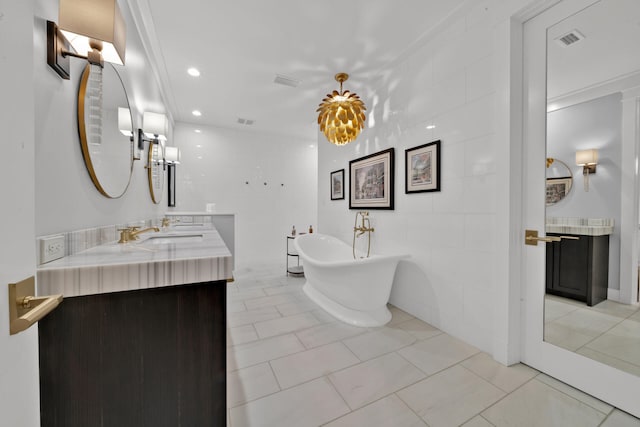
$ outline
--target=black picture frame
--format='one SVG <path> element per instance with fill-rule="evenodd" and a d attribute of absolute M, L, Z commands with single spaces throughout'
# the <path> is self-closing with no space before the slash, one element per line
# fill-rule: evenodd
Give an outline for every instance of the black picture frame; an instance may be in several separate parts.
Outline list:
<path fill-rule="evenodd" d="M 394 175 L 395 169 L 394 148 L 390 148 L 364 157 L 353 160 L 349 162 L 349 209 L 375 209 L 394 210 Z"/>
<path fill-rule="evenodd" d="M 416 193 L 441 191 L 441 140 L 434 141 L 405 150 L 405 194 Z"/>
<path fill-rule="evenodd" d="M 330 190 L 331 200 L 342 200 L 345 198 L 344 183 L 344 176 L 345 170 L 341 169 L 331 172 L 330 177 Z"/>
<path fill-rule="evenodd" d="M 175 186 L 176 182 L 176 164 L 169 164 L 167 172 L 168 174 L 168 186 L 167 184 L 168 192 L 168 207 L 176 207 L 176 190 Z"/>

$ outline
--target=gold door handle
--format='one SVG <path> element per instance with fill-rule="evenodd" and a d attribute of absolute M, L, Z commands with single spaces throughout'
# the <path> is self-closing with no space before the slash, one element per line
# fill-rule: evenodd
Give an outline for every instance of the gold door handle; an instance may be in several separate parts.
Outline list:
<path fill-rule="evenodd" d="M 525 245 L 532 245 L 537 246 L 538 242 L 556 242 L 561 240 L 561 238 L 556 236 L 538 236 L 538 230 L 525 230 Z"/>

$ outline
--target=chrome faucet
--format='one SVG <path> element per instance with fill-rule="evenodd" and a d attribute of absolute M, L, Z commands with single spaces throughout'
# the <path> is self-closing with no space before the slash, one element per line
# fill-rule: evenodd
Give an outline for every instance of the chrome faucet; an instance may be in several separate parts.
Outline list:
<path fill-rule="evenodd" d="M 355 247 L 355 243 L 356 237 L 359 237 L 368 232 L 368 240 L 367 259 L 370 254 L 371 232 L 374 232 L 374 228 L 370 226 L 370 221 L 368 217 L 369 213 L 368 211 L 360 211 L 356 213 L 356 215 L 353 230 L 354 230 L 353 243 L 352 247 L 354 259 L 356 258 Z M 361 224 L 362 225 L 358 226 L 358 219 L 359 215 L 361 218 Z"/>
<path fill-rule="evenodd" d="M 129 227 L 125 229 L 120 229 L 121 234 L 120 235 L 120 239 L 117 243 L 126 243 L 130 241 L 138 240 L 138 235 L 149 231 L 153 231 L 158 232 L 160 231 L 158 227 L 151 227 L 140 230 L 138 226 L 132 226 L 134 227 Z"/>

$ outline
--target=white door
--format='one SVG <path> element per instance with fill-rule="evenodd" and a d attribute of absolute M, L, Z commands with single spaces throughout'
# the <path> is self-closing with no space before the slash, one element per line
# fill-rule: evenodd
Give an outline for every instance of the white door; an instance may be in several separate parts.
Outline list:
<path fill-rule="evenodd" d="M 545 288 L 545 262 L 546 248 L 544 242 L 534 246 L 524 245 L 522 264 L 522 305 L 522 327 L 523 331 L 522 350 L 523 362 L 637 416 L 640 416 L 640 378 L 600 363 L 543 341 L 543 324 Z M 524 229 L 537 230 L 542 237 L 545 233 L 545 182 L 547 87 L 546 74 L 547 28 L 598 2 L 593 0 L 565 0 L 525 23 L 524 28 L 524 126 L 523 169 L 523 218 L 522 243 L 524 239 Z M 575 185 L 582 186 L 582 177 L 578 175 Z"/>
<path fill-rule="evenodd" d="M 2 164 L 0 168 L 0 393 L 0 425 L 34 427 L 40 425 L 39 412 L 39 384 L 37 326 L 32 327 L 26 331 L 15 335 L 9 335 L 8 294 L 8 285 L 34 275 L 36 267 L 35 252 L 34 189 L 34 132 L 33 47 L 34 6 L 32 0 L 11 1 L 0 0 L 0 146 L 2 150 Z"/>

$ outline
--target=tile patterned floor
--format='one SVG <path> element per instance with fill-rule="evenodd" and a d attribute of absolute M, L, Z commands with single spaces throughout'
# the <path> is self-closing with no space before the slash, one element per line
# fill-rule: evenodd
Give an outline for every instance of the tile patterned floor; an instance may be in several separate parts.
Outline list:
<path fill-rule="evenodd" d="M 344 427 L 491 426 L 633 426 L 640 427 L 640 420 L 614 408 L 609 405 L 521 364 L 507 368 L 497 363 L 488 355 L 392 306 L 393 321 L 381 328 L 356 328 L 337 321 L 310 301 L 302 291 L 305 278 L 287 277 L 279 269 L 237 272 L 236 281 L 228 285 L 228 425 L 232 427 L 293 427 L 316 426 Z"/>
<path fill-rule="evenodd" d="M 584 303 L 561 297 L 546 295 L 545 300 L 545 341 L 546 341 L 633 374 L 640 375 L 640 307 L 622 304 L 607 300 L 589 308 Z"/>

